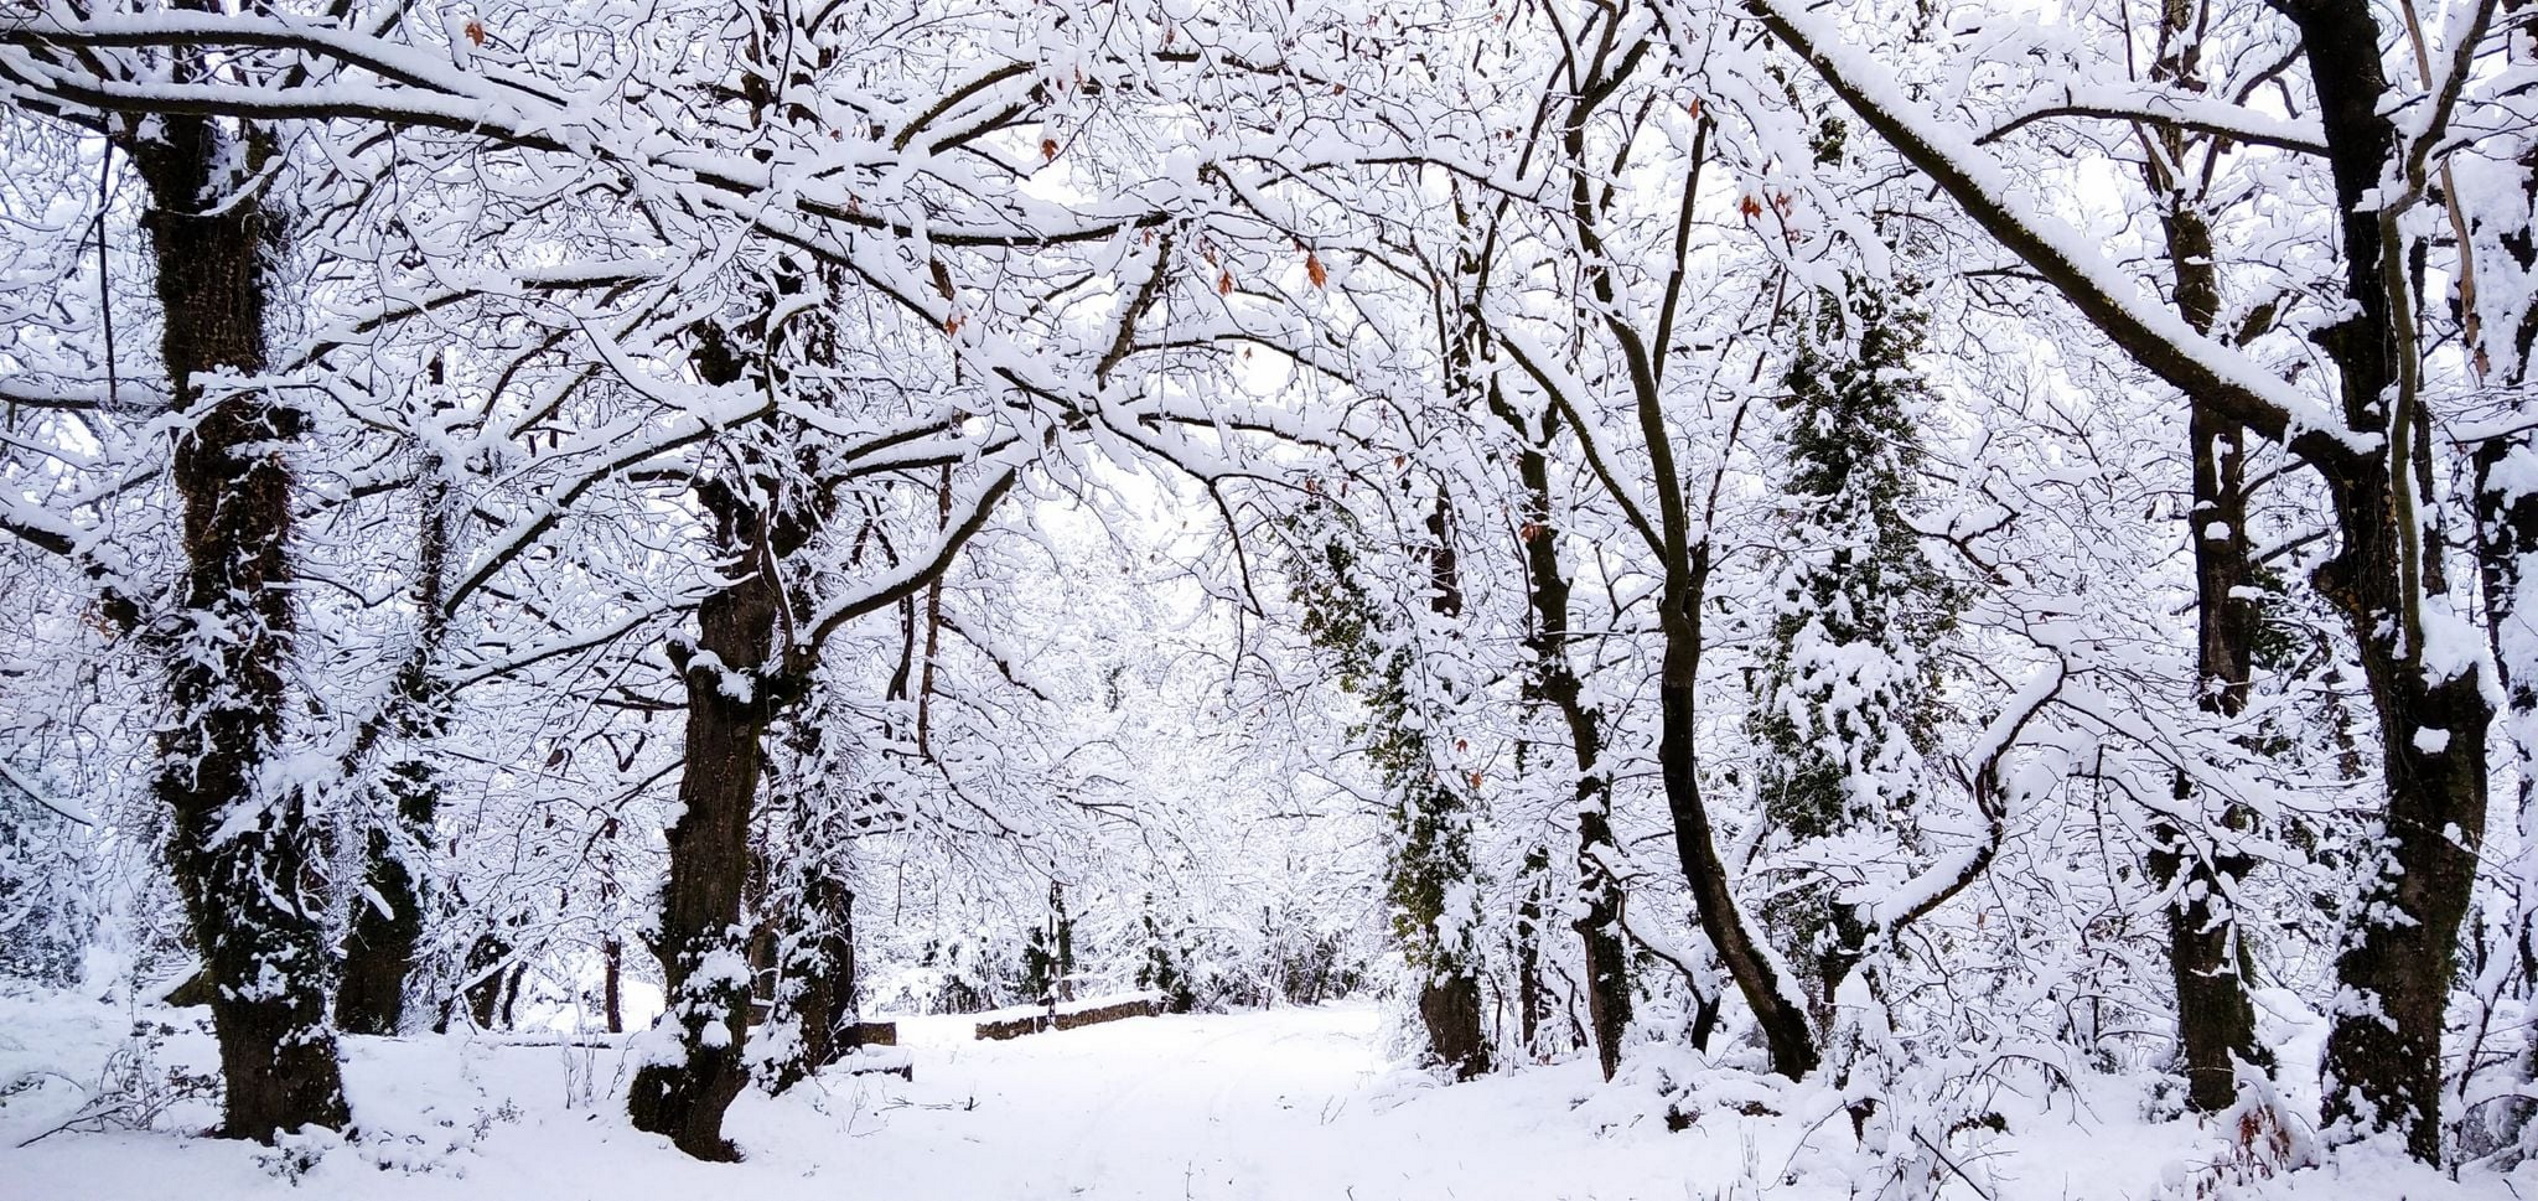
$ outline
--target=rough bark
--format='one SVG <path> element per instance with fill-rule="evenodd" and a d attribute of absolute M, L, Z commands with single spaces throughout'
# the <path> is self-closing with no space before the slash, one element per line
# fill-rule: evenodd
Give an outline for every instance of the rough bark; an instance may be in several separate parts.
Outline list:
<path fill-rule="evenodd" d="M 372 828 L 364 837 L 365 891 L 353 899 L 354 913 L 342 949 L 342 973 L 335 1004 L 335 1021 L 342 1031 L 355 1034 L 394 1035 L 403 1024 L 406 986 L 423 932 L 421 882 L 408 866 L 408 855 L 388 830 Z M 387 784 L 398 823 L 409 831 L 429 831 L 437 805 L 437 790 L 426 766 L 400 764 Z"/>
<path fill-rule="evenodd" d="M 223 1133 L 261 1141 L 310 1125 L 341 1127 L 349 1120 L 326 1003 L 329 949 L 312 899 L 317 832 L 297 791 L 274 792 L 263 778 L 283 729 L 292 635 L 293 478 L 284 450 L 302 433 L 302 416 L 262 391 L 210 393 L 212 376 L 260 374 L 266 367 L 265 320 L 271 298 L 266 256 L 275 218 L 258 197 L 234 194 L 273 147 L 259 132 L 206 117 L 154 118 L 152 134 L 122 139 L 149 191 L 150 207 L 142 219 L 155 250 L 157 292 L 163 308 L 162 354 L 175 407 L 188 418 L 174 449 L 174 485 L 181 507 L 185 572 L 178 589 L 154 791 L 174 814 L 168 854 L 207 973 L 226 1093 Z"/>
<path fill-rule="evenodd" d="M 2317 336 L 2337 366 L 2348 425 L 2386 438 L 2387 451 L 2317 464 L 2332 496 L 2340 538 L 2337 554 L 2317 571 L 2315 583 L 2347 618 L 2380 719 L 2387 786 L 2386 808 L 2376 833 L 2378 878 L 2365 881 L 2358 919 L 2336 959 L 2336 975 L 2347 1001 L 2335 1017 L 2325 1051 L 2325 1118 L 2354 1132 L 2403 1129 L 2412 1156 L 2437 1163 L 2441 1148 L 2440 1092 L 2443 1013 L 2456 969 L 2456 936 L 2468 905 L 2486 817 L 2487 785 L 2483 743 L 2494 713 L 2475 663 L 2450 663 L 2426 654 L 2423 606 L 2443 594 L 2436 546 L 2415 506 L 2431 492 L 2422 417 L 2408 386 L 2413 332 L 2401 314 L 2409 296 L 2373 196 L 2389 172 L 2397 137 L 2388 117 L 2378 24 L 2366 0 L 2280 0 L 2279 7 L 2298 25 L 2308 59 L 2340 209 L 2348 295 L 2359 311 Z"/>
<path fill-rule="evenodd" d="M 812 1072 L 834 1063 L 857 1046 L 856 962 L 853 944 L 853 910 L 855 894 L 838 880 L 824 876 L 814 882 L 804 902 L 815 930 L 800 954 L 792 1006 L 799 1021 L 804 1072 Z"/>
<path fill-rule="evenodd" d="M 730 581 L 699 604 L 695 642 L 677 650 L 687 703 L 685 764 L 679 788 L 680 816 L 667 833 L 669 862 L 653 949 L 663 966 L 668 1004 L 660 1029 L 676 1039 L 676 1060 L 656 1059 L 640 1068 L 629 1090 L 629 1109 L 636 1128 L 669 1136 L 680 1149 L 701 1160 L 734 1161 L 738 1152 L 721 1134 L 723 1114 L 748 1080 L 743 1055 L 751 991 L 740 898 L 750 871 L 750 818 L 764 766 L 764 737 L 777 700 L 768 672 L 784 598 L 767 553 L 765 522 L 759 505 L 710 480 L 698 486 L 716 520 L 716 541 Z"/>

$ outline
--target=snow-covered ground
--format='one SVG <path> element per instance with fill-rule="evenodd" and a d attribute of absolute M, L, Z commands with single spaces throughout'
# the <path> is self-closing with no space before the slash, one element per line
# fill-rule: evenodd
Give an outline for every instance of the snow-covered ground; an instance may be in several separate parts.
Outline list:
<path fill-rule="evenodd" d="M 57 997 L 43 1002 L 0 998 L 0 1092 L 23 1083 L 0 1111 L 0 1201 L 222 1201 L 293 1196 L 545 1201 L 749 1198 L 753 1201 L 1088 1198 L 1523 1199 L 1848 1198 L 1858 1177 L 1837 1169 L 1852 1140 L 1846 1123 L 1715 1107 L 1682 1131 L 1669 1131 L 1645 1069 L 1604 1086 L 1586 1061 L 1535 1067 L 1447 1089 L 1384 1062 L 1378 1010 L 1361 1004 L 1228 1015 L 1146 1018 L 1001 1042 L 970 1042 L 967 1019 L 915 1019 L 901 1025 L 917 1069 L 913 1083 L 880 1076 L 824 1078 L 779 1099 L 744 1096 L 727 1126 L 749 1157 L 742 1165 L 697 1164 L 626 1124 L 618 1097 L 628 1068 L 619 1042 L 547 1039 L 544 1046 L 481 1038 L 347 1039 L 348 1085 L 365 1133 L 352 1143 L 277 1150 L 183 1135 L 212 1117 L 200 1103 L 183 1103 L 162 1117 L 159 1131 L 58 1132 L 20 1148 L 77 1109 L 95 1085 L 94 1069 L 130 1030 L 131 1014 Z M 2315 1198 L 2505 1198 L 2511 1186 L 2492 1177 L 2462 1185 L 2375 1154 L 2245 1190 L 2206 1169 L 2218 1137 L 2185 1123 L 2143 1124 L 2124 1097 L 2066 1098 L 2011 1117 L 2008 1136 L 1979 1136 L 1952 1156 L 1966 1174 L 1941 1180 L 1938 1195 L 2008 1201 L 2257 1195 Z M 158 1064 L 210 1064 L 209 1037 L 180 1030 L 154 1052 Z M 87 1090 L 40 1073 L 85 1063 Z"/>

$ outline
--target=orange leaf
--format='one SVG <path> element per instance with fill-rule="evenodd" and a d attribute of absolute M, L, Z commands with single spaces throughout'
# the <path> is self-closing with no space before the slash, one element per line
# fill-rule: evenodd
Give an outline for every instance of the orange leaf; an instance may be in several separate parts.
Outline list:
<path fill-rule="evenodd" d="M 1308 252 L 1306 260 L 1306 270 L 1312 284 L 1318 288 L 1327 286 L 1327 272 L 1315 254 Z"/>
<path fill-rule="evenodd" d="M 944 326 L 947 335 L 958 335 L 965 322 L 965 317 L 956 314 L 946 319 Z"/>
<path fill-rule="evenodd" d="M 487 37 L 486 29 L 480 20 L 471 18 L 464 26 L 464 33 L 473 44 L 480 47 L 485 44 Z"/>
<path fill-rule="evenodd" d="M 1761 203 L 1755 198 L 1751 196 L 1746 196 L 1740 199 L 1739 206 L 1740 213 L 1748 219 L 1758 217 L 1762 210 Z"/>

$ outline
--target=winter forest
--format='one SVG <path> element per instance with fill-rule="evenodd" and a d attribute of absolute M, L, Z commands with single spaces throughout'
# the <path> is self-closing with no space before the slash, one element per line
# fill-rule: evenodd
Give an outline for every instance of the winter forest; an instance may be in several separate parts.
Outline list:
<path fill-rule="evenodd" d="M 0 0 L 0 1194 L 12 1198 L 530 1197 L 2507 1198 L 2538 1183 L 2538 1 L 2450 0 Z"/>

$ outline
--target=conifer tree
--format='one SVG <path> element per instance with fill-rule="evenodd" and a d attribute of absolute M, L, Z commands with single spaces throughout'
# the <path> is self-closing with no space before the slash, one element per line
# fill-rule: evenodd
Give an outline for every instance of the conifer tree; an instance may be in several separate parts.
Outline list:
<path fill-rule="evenodd" d="M 1785 373 L 1785 568 L 1772 595 L 1768 651 L 1750 727 L 1763 756 L 1758 774 L 1761 807 L 1776 833 L 1777 896 L 1771 917 L 1823 1026 L 1831 1027 L 1834 1000 L 1869 934 L 1852 894 L 1888 871 L 1914 839 L 1914 811 L 1926 793 L 1924 754 L 1930 748 L 1935 681 L 1932 648 L 1952 625 L 1956 601 L 1951 586 L 1923 553 L 1910 521 L 1923 452 L 1918 424 L 1930 390 L 1911 364 L 1925 320 L 1907 283 L 1883 288 L 1855 283 L 1846 297 L 1823 296 L 1814 338 L 1800 343 Z"/>

